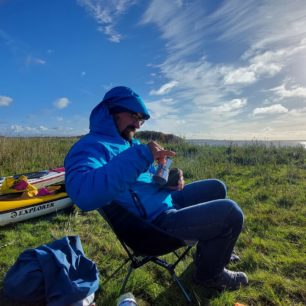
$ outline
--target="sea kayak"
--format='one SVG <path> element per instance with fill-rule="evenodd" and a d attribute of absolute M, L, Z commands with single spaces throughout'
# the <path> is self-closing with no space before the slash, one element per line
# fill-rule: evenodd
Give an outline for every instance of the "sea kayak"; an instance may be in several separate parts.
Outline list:
<path fill-rule="evenodd" d="M 72 200 L 68 196 L 66 192 L 60 192 L 54 194 L 42 196 L 37 196 L 30 198 L 23 199 L 20 195 L 19 197 L 11 195 L 4 195 L 0 196 L 0 226 L 25 220 L 40 216 L 61 210 L 69 207 L 73 205 Z"/>

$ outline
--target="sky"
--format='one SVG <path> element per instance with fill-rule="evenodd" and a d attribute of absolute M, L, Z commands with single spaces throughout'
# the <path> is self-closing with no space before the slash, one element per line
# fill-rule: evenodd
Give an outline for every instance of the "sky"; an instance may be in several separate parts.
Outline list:
<path fill-rule="evenodd" d="M 144 98 L 152 118 L 145 123 L 141 129 L 170 133 L 189 139 L 251 140 L 306 140 L 306 4 L 304 0 L 141 0 L 0 0 L 0 136 L 67 136 L 82 135 L 88 132 L 90 111 L 103 99 L 104 94 L 113 87 L 121 85 L 130 87 Z"/>

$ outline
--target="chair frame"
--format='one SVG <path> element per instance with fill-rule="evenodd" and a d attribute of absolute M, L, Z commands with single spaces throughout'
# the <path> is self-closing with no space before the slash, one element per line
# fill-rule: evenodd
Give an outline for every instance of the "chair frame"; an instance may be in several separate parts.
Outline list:
<path fill-rule="evenodd" d="M 124 261 L 111 275 L 107 277 L 103 284 L 105 284 L 116 275 L 130 262 L 127 272 L 123 280 L 120 291 L 120 295 L 124 293 L 128 281 L 132 272 L 137 269 L 150 262 L 151 262 L 167 270 L 170 274 L 174 282 L 178 285 L 186 300 L 190 303 L 192 300 L 182 283 L 176 274 L 175 269 L 179 262 L 185 258 L 195 243 L 194 241 L 184 241 L 173 236 L 151 223 L 131 213 L 117 203 L 112 202 L 110 205 L 98 209 L 98 211 L 109 225 L 113 231 L 122 246 L 126 252 L 128 256 Z M 129 236 L 125 233 L 128 236 L 124 237 L 116 230 L 114 223 L 109 215 L 112 210 L 116 212 L 116 216 L 124 214 L 129 218 L 137 219 L 142 222 L 145 222 L 145 226 L 152 230 L 166 239 L 171 243 L 175 243 L 173 248 L 168 247 L 164 250 L 153 250 L 151 255 L 149 250 L 137 250 L 137 244 L 132 246 L 130 242 L 123 239 Z M 175 254 L 177 258 L 174 263 L 169 263 L 164 259 L 159 257 L 170 253 L 172 252 Z M 176 250 L 183 247 L 186 247 L 180 256 L 176 251 Z"/>

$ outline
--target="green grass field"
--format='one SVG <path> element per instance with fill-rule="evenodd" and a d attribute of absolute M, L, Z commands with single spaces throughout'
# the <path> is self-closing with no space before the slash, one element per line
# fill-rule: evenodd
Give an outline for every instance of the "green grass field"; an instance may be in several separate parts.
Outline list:
<path fill-rule="evenodd" d="M 208 292 L 190 282 L 193 269 L 192 254 L 177 269 L 178 274 L 192 294 L 194 300 L 192 305 L 233 305 L 237 302 L 247 305 L 306 305 L 306 162 L 306 150 L 301 147 L 266 147 L 255 142 L 251 145 L 243 147 L 232 145 L 222 147 L 196 146 L 185 144 L 173 144 L 165 146 L 176 151 L 178 156 L 174 159 L 174 165 L 183 169 L 186 182 L 207 178 L 219 178 L 227 184 L 229 196 L 241 206 L 245 214 L 245 226 L 237 245 L 237 252 L 243 260 L 229 267 L 233 269 L 245 271 L 249 275 L 250 285 L 246 288 L 233 292 L 226 292 L 219 294 Z M 4 276 L 22 251 L 68 235 L 79 235 L 86 255 L 96 263 L 100 271 L 101 285 L 96 295 L 97 306 L 115 305 L 123 275 L 119 275 L 106 285 L 102 284 L 105 279 L 120 263 L 126 254 L 101 217 L 95 211 L 85 213 L 74 207 L 73 210 L 34 219 L 0 228 L 0 287 L 2 288 Z M 63 159 L 76 138 L 0 138 L 0 176 L 50 168 L 63 165 Z M 134 272 L 127 286 L 128 290 L 133 292 L 137 299 L 139 305 L 186 305 L 185 300 L 166 272 L 150 264 Z M 0 299 L 0 306 L 24 306 L 7 300 L 1 292 Z M 168 255 L 169 260 L 173 255 Z"/>

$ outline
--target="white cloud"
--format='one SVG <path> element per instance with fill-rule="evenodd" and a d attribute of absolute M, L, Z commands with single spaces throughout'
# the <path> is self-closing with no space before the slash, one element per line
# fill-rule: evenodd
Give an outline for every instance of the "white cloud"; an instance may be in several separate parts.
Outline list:
<path fill-rule="evenodd" d="M 6 96 L 0 96 L 0 107 L 3 106 L 9 106 L 13 101 L 14 100 L 10 97 Z"/>
<path fill-rule="evenodd" d="M 64 97 L 57 99 L 54 103 L 55 107 L 59 109 L 63 109 L 65 108 L 71 103 L 68 98 Z"/>
<path fill-rule="evenodd" d="M 184 120 L 180 128 L 174 129 L 171 125 L 173 121 L 167 126 L 162 116 L 164 104 L 160 101 L 153 107 L 160 115 L 158 123 L 168 132 L 178 133 L 183 130 L 187 137 L 216 138 L 249 139 L 256 136 L 277 138 L 277 133 L 290 138 L 306 136 L 306 121 L 300 113 L 301 103 L 293 100 L 291 106 L 297 109 L 291 110 L 275 101 L 269 90 L 273 84 L 286 77 L 296 80 L 303 84 L 304 78 L 302 57 L 306 50 L 305 30 L 306 26 L 306 7 L 302 0 L 293 0 L 289 2 L 284 0 L 260 2 L 253 0 L 242 2 L 238 0 L 228 0 L 208 11 L 201 0 L 179 2 L 158 0 L 151 0 L 142 18 L 142 25 L 151 24 L 159 30 L 167 52 L 164 60 L 160 63 L 154 63 L 153 69 L 160 68 L 159 74 L 150 76 L 156 85 L 163 78 L 167 80 L 176 80 L 179 85 L 172 88 L 166 97 L 173 98 L 172 112 L 165 107 L 168 121 L 170 115 L 177 120 Z M 294 85 L 273 91 L 280 96 L 304 97 L 305 85 Z M 267 123 L 265 114 L 279 114 Z M 158 93 L 162 86 L 158 89 L 151 90 L 150 94 Z M 296 68 L 300 69 L 299 80 Z M 290 136 L 290 126 L 294 127 Z M 262 101 L 270 101 L 263 105 Z"/>
<path fill-rule="evenodd" d="M 241 109 L 247 105 L 247 99 L 233 99 L 232 101 L 226 102 L 220 106 L 216 107 L 213 107 L 213 111 L 214 111 L 217 113 L 222 113 L 236 111 Z"/>
<path fill-rule="evenodd" d="M 284 84 L 283 84 L 279 86 L 271 89 L 272 93 L 273 92 L 282 98 L 295 97 L 300 97 L 305 98 L 306 96 L 306 87 L 298 86 L 293 86 L 289 89 L 286 89 L 286 85 Z"/>
<path fill-rule="evenodd" d="M 155 95 L 159 96 L 160 95 L 164 95 L 170 92 L 172 88 L 175 88 L 173 87 L 177 86 L 178 82 L 174 81 L 172 81 L 163 85 L 157 90 L 152 90 L 150 91 L 150 95 Z"/>
<path fill-rule="evenodd" d="M 152 0 L 143 17 L 142 24 L 153 23 L 158 27 L 164 40 L 169 53 L 166 62 L 186 62 L 184 55 L 190 55 L 205 49 L 206 42 L 211 42 L 210 36 L 214 35 L 215 39 L 220 40 L 236 39 L 232 44 L 239 44 L 241 40 L 246 40 L 249 47 L 242 51 L 242 60 L 248 62 L 234 66 L 220 63 L 220 72 L 223 72 L 223 80 L 226 85 L 239 84 L 243 86 L 254 83 L 263 77 L 272 77 L 281 72 L 293 56 L 305 50 L 305 34 L 303 30 L 306 26 L 306 20 L 301 18 L 306 12 L 302 0 L 294 0 L 289 3 L 283 0 L 277 3 L 273 2 L 259 5 L 254 1 L 249 1 L 242 4 L 237 0 L 226 1 L 210 14 L 205 11 L 205 7 L 201 1 L 186 2 L 182 5 L 172 1 Z M 274 46 L 271 46 L 273 36 L 278 38 L 273 39 Z M 288 24 L 284 25 L 283 20 L 287 20 Z M 270 49 L 264 49 L 268 44 Z M 250 39 L 255 36 L 255 39 Z"/>
<path fill-rule="evenodd" d="M 165 118 L 169 115 L 174 113 L 175 111 L 174 104 L 174 100 L 170 98 L 161 98 L 163 99 L 152 101 L 150 101 L 146 102 L 146 103 L 151 114 L 151 117 L 155 120 L 157 120 L 161 118 Z"/>
<path fill-rule="evenodd" d="M 29 135 L 27 134 L 35 135 L 40 134 L 49 130 L 48 128 L 42 125 L 35 127 L 26 126 L 17 124 L 12 124 L 10 127 L 10 131 L 15 134 L 24 134 Z"/>
<path fill-rule="evenodd" d="M 77 0 L 78 4 L 86 9 L 89 13 L 96 21 L 98 24 L 98 31 L 102 32 L 107 36 L 109 40 L 113 42 L 118 43 L 122 40 L 122 35 L 117 32 L 115 28 L 119 17 L 123 14 L 133 5 L 138 1 L 135 0 Z"/>
<path fill-rule="evenodd" d="M 228 41 L 239 40 L 252 45 L 252 49 L 247 51 L 269 48 L 274 44 L 282 43 L 287 46 L 295 44 L 305 38 L 305 26 L 306 22 L 305 18 L 306 8 L 304 0 L 294 0 L 290 1 L 284 0 L 257 2 L 259 1 L 246 1 L 242 3 L 240 0 L 231 0 L 225 2 L 217 10 L 207 17 L 211 25 L 211 29 L 210 34 L 214 34 L 217 39 L 224 41 Z"/>
<path fill-rule="evenodd" d="M 230 85 L 239 83 L 241 84 L 245 83 L 246 84 L 250 84 L 256 81 L 256 76 L 255 71 L 250 70 L 252 69 L 244 68 L 237 68 L 239 69 L 234 69 L 225 74 L 224 80 L 225 84 Z"/>
<path fill-rule="evenodd" d="M 170 98 L 163 98 L 159 100 L 149 101 L 146 103 L 152 118 L 145 123 L 144 128 L 150 130 L 161 131 L 165 133 L 173 133 L 179 136 L 182 136 L 179 131 L 181 126 L 187 123 L 185 119 L 181 117 L 179 113 L 175 107 L 175 101 Z"/>
<path fill-rule="evenodd" d="M 287 113 L 288 111 L 289 110 L 280 104 L 276 104 L 266 107 L 259 108 L 255 108 L 253 112 L 254 115 L 273 114 Z"/>
<path fill-rule="evenodd" d="M 288 63 L 292 58 L 303 50 L 306 50 L 306 45 L 299 45 L 294 48 L 290 47 L 279 49 L 272 51 L 259 52 L 251 57 L 248 57 L 249 65 L 245 67 L 232 68 L 224 67 L 224 78 L 225 84 L 229 85 L 236 84 L 250 84 L 254 83 L 263 77 L 272 77 L 278 74 Z"/>
<path fill-rule="evenodd" d="M 201 1 L 195 1 L 191 2 L 155 0 L 149 2 L 149 6 L 142 18 L 142 24 L 154 23 L 158 27 L 161 33 L 161 37 L 166 41 L 166 47 L 170 54 L 172 54 L 172 58 L 178 59 L 185 55 L 190 54 L 199 49 L 203 41 L 206 23 L 205 8 Z"/>
<path fill-rule="evenodd" d="M 26 66 L 33 65 L 45 65 L 46 63 L 46 61 L 40 58 L 34 57 L 30 55 L 28 55 L 25 62 Z"/>

